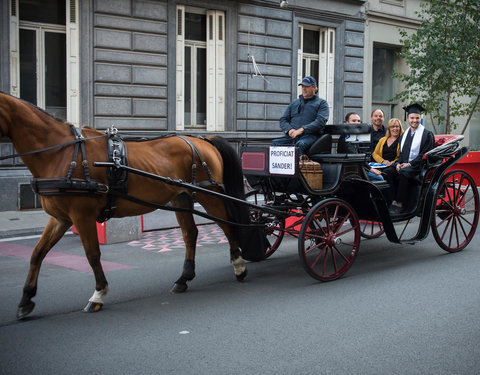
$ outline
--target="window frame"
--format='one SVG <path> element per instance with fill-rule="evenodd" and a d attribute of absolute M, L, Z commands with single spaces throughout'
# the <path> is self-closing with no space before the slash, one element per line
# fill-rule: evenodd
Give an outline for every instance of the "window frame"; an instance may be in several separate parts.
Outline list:
<path fill-rule="evenodd" d="M 314 25 L 302 22 L 298 24 L 299 40 L 298 39 L 297 80 L 297 84 L 301 83 L 303 77 L 309 73 L 303 71 L 303 61 L 305 58 L 307 62 L 318 61 L 318 71 L 316 75 L 318 77 L 317 84 L 319 96 L 328 102 L 331 114 L 334 110 L 335 74 L 335 46 L 336 28 Z M 303 30 L 309 30 L 318 31 L 319 35 L 319 55 L 303 52 Z M 297 94 L 301 96 L 301 87 L 298 85 Z M 330 116 L 330 122 L 333 116 Z"/>
<path fill-rule="evenodd" d="M 61 32 L 66 34 L 66 49 L 67 53 L 66 60 L 66 79 L 67 85 L 66 90 L 67 106 L 66 120 L 79 127 L 80 119 L 79 89 L 80 85 L 79 62 L 79 37 L 78 14 L 78 0 L 65 0 L 66 4 L 66 25 L 58 25 L 27 21 L 20 21 L 19 14 L 20 1 L 12 0 L 10 2 L 10 94 L 16 97 L 20 97 L 20 43 L 19 32 L 20 28 L 42 28 L 50 32 Z M 37 84 L 37 101 L 40 99 L 39 107 L 44 108 L 45 98 L 44 82 Z M 45 76 L 44 65 L 44 61 L 37 57 L 37 70 L 39 76 Z M 44 46 L 44 33 L 43 31 L 41 37 L 43 46 Z M 40 47 L 37 42 L 37 52 Z M 37 2 L 41 5 L 41 1 Z"/>
<path fill-rule="evenodd" d="M 187 129 L 196 129 L 201 128 L 210 131 L 225 131 L 225 125 L 225 19 L 225 12 L 218 10 L 211 10 L 181 5 L 177 5 L 176 10 L 176 113 L 175 130 L 180 131 Z M 206 68 L 206 96 L 207 100 L 206 109 L 206 125 L 199 126 L 198 124 L 191 126 L 185 124 L 185 117 L 184 113 L 185 103 L 185 46 L 195 44 L 194 41 L 187 41 L 185 38 L 185 13 L 198 13 L 206 15 L 207 23 L 207 33 L 205 42 L 207 55 Z M 203 42 L 195 41 L 203 45 Z"/>

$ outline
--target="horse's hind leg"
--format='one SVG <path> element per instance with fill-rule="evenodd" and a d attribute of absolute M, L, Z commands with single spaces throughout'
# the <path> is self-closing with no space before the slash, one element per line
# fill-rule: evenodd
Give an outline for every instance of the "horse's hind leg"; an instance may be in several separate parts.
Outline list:
<path fill-rule="evenodd" d="M 42 262 L 49 251 L 62 237 L 71 225 L 71 222 L 61 221 L 51 216 L 40 239 L 34 249 L 31 256 L 29 272 L 23 289 L 23 295 L 18 307 L 17 314 L 17 318 L 20 319 L 24 318 L 34 310 L 35 303 L 31 299 L 36 295 L 39 272 Z"/>
<path fill-rule="evenodd" d="M 247 269 L 239 247 L 235 231 L 234 230 L 231 225 L 218 222 L 219 227 L 222 229 L 230 245 L 230 260 L 234 269 L 234 273 L 238 281 L 243 281 L 247 275 Z M 209 214 L 215 217 L 226 220 L 230 219 L 224 204 L 220 199 L 210 196 L 206 197 L 203 195 L 199 194 L 197 198 L 198 202 L 202 205 Z"/>
<path fill-rule="evenodd" d="M 195 254 L 198 231 L 193 216 L 190 212 L 176 212 L 177 221 L 182 231 L 184 241 L 186 250 L 185 258 L 183 267 L 183 271 L 180 277 L 174 284 L 171 290 L 172 293 L 181 293 L 186 291 L 188 287 L 187 285 L 187 281 L 191 281 L 195 276 Z M 193 204 L 191 197 L 184 193 L 182 193 L 175 198 L 173 202 L 174 207 L 185 208 L 189 209 L 192 208 Z"/>

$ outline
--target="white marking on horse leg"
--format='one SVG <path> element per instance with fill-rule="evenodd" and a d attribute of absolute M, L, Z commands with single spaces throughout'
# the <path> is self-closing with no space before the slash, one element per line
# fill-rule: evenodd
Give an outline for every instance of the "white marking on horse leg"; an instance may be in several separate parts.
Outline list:
<path fill-rule="evenodd" d="M 92 296 L 89 300 L 89 302 L 91 302 L 103 304 L 102 297 L 107 294 L 109 289 L 108 286 L 103 289 L 99 291 L 95 290 L 93 295 Z"/>
<path fill-rule="evenodd" d="M 243 274 L 245 272 L 246 268 L 244 260 L 240 255 L 239 257 L 234 260 L 231 261 L 232 265 L 234 269 L 234 272 L 236 276 Z"/>

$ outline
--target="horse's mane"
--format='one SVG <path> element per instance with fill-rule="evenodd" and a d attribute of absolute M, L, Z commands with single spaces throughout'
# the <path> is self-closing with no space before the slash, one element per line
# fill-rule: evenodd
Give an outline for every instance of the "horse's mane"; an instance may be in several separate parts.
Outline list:
<path fill-rule="evenodd" d="M 74 125 L 62 119 L 56 117 L 49 113 L 45 110 L 32 103 L 25 100 L 21 98 L 16 97 L 10 94 L 4 92 L 0 90 L 0 93 L 22 102 L 37 110 L 51 118 L 58 122 L 59 122 L 68 126 L 72 126 Z"/>

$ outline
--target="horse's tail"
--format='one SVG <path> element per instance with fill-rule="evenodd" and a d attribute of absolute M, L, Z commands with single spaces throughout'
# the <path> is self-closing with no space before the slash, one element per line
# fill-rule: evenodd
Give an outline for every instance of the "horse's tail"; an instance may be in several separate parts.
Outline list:
<path fill-rule="evenodd" d="M 223 160 L 223 181 L 225 192 L 226 194 L 239 199 L 245 199 L 243 175 L 240 158 L 237 153 L 227 140 L 219 136 L 216 136 L 208 139 L 220 153 Z M 248 210 L 245 210 L 245 216 L 243 219 L 247 218 L 248 223 Z"/>
<path fill-rule="evenodd" d="M 223 160 L 223 182 L 225 194 L 240 199 L 245 200 L 244 182 L 241 161 L 237 153 L 227 140 L 216 135 L 208 140 L 217 148 Z M 265 236 L 262 230 L 258 227 L 233 226 L 233 230 L 241 248 L 243 257 L 247 260 L 255 261 L 263 259 L 266 251 L 265 242 Z M 225 199 L 224 202 L 230 220 L 237 223 L 246 224 L 250 223 L 249 209 L 247 205 L 241 204 Z"/>

